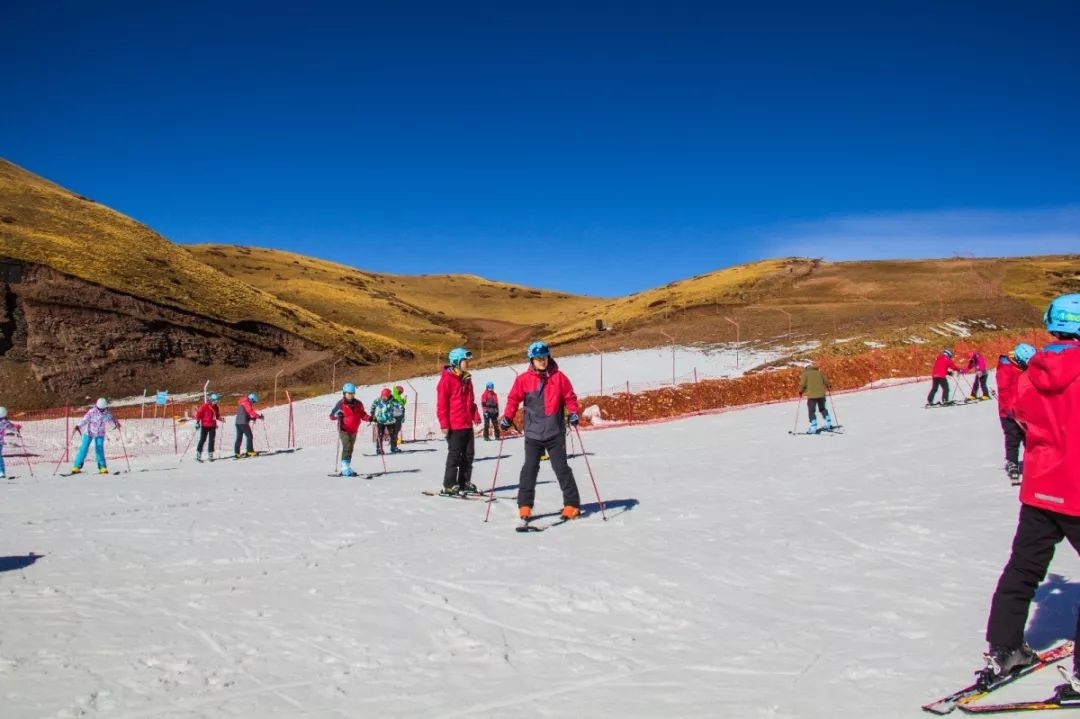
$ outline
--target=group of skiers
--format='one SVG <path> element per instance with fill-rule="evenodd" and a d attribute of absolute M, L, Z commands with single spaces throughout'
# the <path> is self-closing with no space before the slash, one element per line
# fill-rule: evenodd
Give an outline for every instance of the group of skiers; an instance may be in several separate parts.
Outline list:
<path fill-rule="evenodd" d="M 389 452 L 394 454 L 402 452 L 399 446 L 401 442 L 400 432 L 404 421 L 407 399 L 401 386 L 383 389 L 378 398 L 371 403 L 371 414 L 365 411 L 364 405 L 356 396 L 356 385 L 347 381 L 342 388 L 342 398 L 335 404 L 330 413 L 330 419 L 337 422 L 341 455 L 339 475 L 348 477 L 357 476 L 352 466 L 352 458 L 357 436 L 364 421 L 377 425 L 376 454 L 383 454 L 384 437 L 389 439 Z"/>
<path fill-rule="evenodd" d="M 988 379 L 987 363 L 983 355 L 977 351 L 970 352 L 966 369 L 962 369 L 954 362 L 952 349 L 945 349 L 936 358 L 932 371 L 932 386 L 925 405 L 929 407 L 952 404 L 950 397 L 949 379 L 954 373 L 959 374 L 974 373 L 970 391 L 967 401 L 978 401 L 992 399 L 987 383 Z M 940 402 L 936 401 L 936 393 L 940 389 L 943 397 Z"/>

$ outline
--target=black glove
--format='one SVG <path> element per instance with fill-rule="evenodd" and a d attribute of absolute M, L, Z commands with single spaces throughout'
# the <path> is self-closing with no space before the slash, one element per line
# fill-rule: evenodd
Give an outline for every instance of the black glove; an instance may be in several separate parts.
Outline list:
<path fill-rule="evenodd" d="M 577 413 L 570 413 L 568 417 L 569 424 L 572 426 L 576 426 L 579 424 L 580 418 Z"/>
<path fill-rule="evenodd" d="M 502 417 L 499 421 L 499 425 L 502 430 L 508 430 L 511 426 L 511 422 L 507 417 Z"/>

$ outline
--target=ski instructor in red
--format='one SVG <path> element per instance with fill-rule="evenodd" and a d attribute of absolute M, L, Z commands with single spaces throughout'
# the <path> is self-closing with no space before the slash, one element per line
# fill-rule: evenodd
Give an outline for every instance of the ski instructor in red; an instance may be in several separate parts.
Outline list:
<path fill-rule="evenodd" d="M 580 498 L 575 479 L 567 461 L 564 415 L 564 410 L 569 413 L 567 420 L 572 427 L 579 423 L 579 406 L 571 383 L 551 357 L 549 347 L 544 342 L 534 342 L 528 347 L 529 369 L 518 375 L 508 394 L 500 427 L 505 430 L 509 428 L 520 404 L 524 403 L 524 433 L 525 455 L 520 475 L 518 497 L 519 517 L 527 521 L 531 515 L 541 455 L 546 450 L 562 491 L 564 507 L 560 515 L 565 519 L 573 519 L 580 515 Z"/>
<path fill-rule="evenodd" d="M 1023 639 L 1031 602 L 1040 583 L 1044 580 L 1056 547 L 1063 539 L 1080 552 L 1080 442 L 1076 441 L 1080 434 L 1080 294 L 1070 294 L 1053 299 L 1044 316 L 1045 328 L 1059 340 L 1037 352 L 1029 361 L 1027 371 L 1018 379 L 1014 406 L 1015 419 L 1025 429 L 1026 441 L 1018 521 L 1009 559 L 999 579 L 991 605 L 986 635 L 989 646 L 986 658 L 991 679 L 1012 673 L 1038 661 L 1037 655 Z M 1074 664 L 1069 683 L 1058 688 L 1058 698 L 1074 700 L 1080 698 L 1080 657 L 1074 654 Z"/>

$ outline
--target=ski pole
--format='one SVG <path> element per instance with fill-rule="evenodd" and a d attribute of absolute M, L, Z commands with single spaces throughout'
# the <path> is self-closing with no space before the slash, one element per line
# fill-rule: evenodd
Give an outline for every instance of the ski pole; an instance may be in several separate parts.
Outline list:
<path fill-rule="evenodd" d="M 188 442 L 185 446 L 184 452 L 183 450 L 178 461 L 178 464 L 182 463 L 183 460 L 187 452 L 191 447 L 194 441 L 195 436 L 199 433 L 200 429 L 199 426 L 195 426 L 195 431 L 190 437 Z"/>
<path fill-rule="evenodd" d="M 795 415 L 793 427 L 792 434 L 796 434 L 797 430 L 798 418 L 799 412 L 802 406 L 802 398 L 801 393 L 796 401 L 795 406 Z"/>
<path fill-rule="evenodd" d="M 65 449 L 57 463 L 52 474 L 54 476 L 58 473 L 60 466 L 68 455 L 67 447 Z M 71 439 L 78 430 L 78 428 L 75 429 L 68 438 L 68 442 L 69 444 Z"/>
<path fill-rule="evenodd" d="M 34 472 L 31 463 L 29 459 L 29 454 L 24 440 L 21 434 L 21 430 L 16 430 L 16 436 L 18 437 L 31 477 L 34 477 Z"/>
<path fill-rule="evenodd" d="M 603 520 L 603 521 L 607 521 L 607 519 L 604 504 L 600 497 L 598 489 L 588 458 L 588 454 L 585 449 L 580 434 L 580 429 L 576 426 L 574 426 L 575 433 L 577 434 L 578 442 L 582 449 L 582 454 L 585 458 L 587 468 L 600 508 Z"/>
<path fill-rule="evenodd" d="M 128 472 L 131 473 L 131 467 L 128 453 L 126 449 L 126 444 L 122 432 L 119 426 L 116 428 L 119 435 L 123 453 Z"/>
<path fill-rule="evenodd" d="M 338 471 L 339 467 L 338 458 L 340 455 L 341 442 L 340 431 L 337 434 L 334 456 L 334 471 Z"/>
<path fill-rule="evenodd" d="M 383 438 L 382 433 L 380 430 L 377 435 L 377 453 L 381 459 L 383 468 L 383 474 L 387 473 L 387 468 L 385 459 L 385 455 L 383 451 Z M 380 428 L 383 425 L 379 425 Z"/>
<path fill-rule="evenodd" d="M 834 399 L 832 395 L 831 390 L 827 390 L 829 399 L 829 404 L 832 405 L 832 417 L 834 421 L 835 427 L 840 425 L 837 412 L 836 413 L 835 403 Z"/>
<path fill-rule="evenodd" d="M 490 515 L 491 507 L 494 500 L 494 493 L 502 454 L 503 442 L 506 440 L 500 435 L 496 464 L 493 476 L 491 489 L 489 492 L 489 498 L 486 509 L 484 521 L 486 524 Z"/>

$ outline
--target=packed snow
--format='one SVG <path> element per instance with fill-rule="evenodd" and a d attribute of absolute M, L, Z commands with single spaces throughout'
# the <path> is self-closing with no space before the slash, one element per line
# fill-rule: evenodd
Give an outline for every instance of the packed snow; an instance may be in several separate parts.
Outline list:
<path fill-rule="evenodd" d="M 658 424 L 581 432 L 572 464 L 589 516 L 533 535 L 513 532 L 521 440 L 478 442 L 474 481 L 498 494 L 486 524 L 484 502 L 422 496 L 440 483 L 446 450 L 438 440 L 407 443 L 403 454 L 386 457 L 386 473 L 369 480 L 327 477 L 337 463 L 329 446 L 208 465 L 162 457 L 133 460 L 133 473 L 54 478 L 39 464 L 34 478 L 12 457 L 0 507 L 0 716 L 27 717 L 635 717 L 916 717 L 921 705 L 967 683 L 980 663 L 988 602 L 1009 548 L 1019 504 L 1002 470 L 1003 448 L 994 402 L 925 411 L 926 386 L 919 383 L 837 396 L 832 408 L 846 432 L 816 436 L 787 434 L 806 427 L 805 408 L 792 402 Z M 1058 555 L 1031 619 L 1029 640 L 1043 648 L 1073 632 L 1080 562 L 1067 546 Z M 1043 697 L 1055 682 L 1056 672 L 1042 672 L 999 692 L 1000 696 Z M 549 466 L 542 465 L 536 512 L 557 512 L 562 503 Z M 354 462 L 361 472 L 383 471 L 365 439 Z M 602 519 L 588 468 L 607 509 Z"/>

